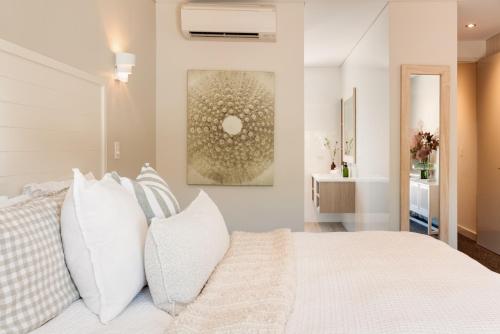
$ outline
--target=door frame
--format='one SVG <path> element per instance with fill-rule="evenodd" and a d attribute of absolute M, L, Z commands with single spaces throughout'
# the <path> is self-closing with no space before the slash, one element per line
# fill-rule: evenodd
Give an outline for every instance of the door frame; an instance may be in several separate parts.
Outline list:
<path fill-rule="evenodd" d="M 410 124 L 411 100 L 411 75 L 440 75 L 440 113 L 439 136 L 440 140 L 439 147 L 439 180 L 440 216 L 439 237 L 443 242 L 448 242 L 449 238 L 449 152 L 450 92 L 450 67 L 437 65 L 405 65 L 401 65 L 401 104 L 400 129 L 400 231 L 409 231 L 409 183 L 411 162 L 410 153 L 410 142 L 411 128 Z"/>

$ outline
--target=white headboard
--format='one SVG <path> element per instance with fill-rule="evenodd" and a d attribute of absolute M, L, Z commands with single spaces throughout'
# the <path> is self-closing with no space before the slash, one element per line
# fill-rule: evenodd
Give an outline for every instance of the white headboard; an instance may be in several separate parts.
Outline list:
<path fill-rule="evenodd" d="M 72 176 L 71 168 L 78 167 L 84 172 L 92 171 L 98 177 L 106 170 L 105 116 L 105 88 L 102 80 L 67 65 L 0 39 L 0 195 L 16 195 L 26 183 L 68 179 Z"/>

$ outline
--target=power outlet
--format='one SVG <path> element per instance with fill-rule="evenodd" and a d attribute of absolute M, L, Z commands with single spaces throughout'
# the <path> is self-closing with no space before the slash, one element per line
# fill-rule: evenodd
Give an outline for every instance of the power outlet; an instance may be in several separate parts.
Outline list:
<path fill-rule="evenodd" d="M 115 143 L 114 141 L 114 159 L 116 160 L 120 159 L 121 154 L 120 149 L 120 142 L 116 141 Z"/>

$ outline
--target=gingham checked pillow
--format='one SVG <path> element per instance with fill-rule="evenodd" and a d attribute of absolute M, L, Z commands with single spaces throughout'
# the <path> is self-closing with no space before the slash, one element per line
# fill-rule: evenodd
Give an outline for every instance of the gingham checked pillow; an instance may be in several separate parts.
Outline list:
<path fill-rule="evenodd" d="M 5 334 L 26 333 L 37 328 L 58 314 L 78 298 L 78 293 L 72 281 L 65 263 L 60 232 L 59 214 L 60 206 L 54 198 L 42 197 L 17 205 L 0 209 L 0 333 Z"/>

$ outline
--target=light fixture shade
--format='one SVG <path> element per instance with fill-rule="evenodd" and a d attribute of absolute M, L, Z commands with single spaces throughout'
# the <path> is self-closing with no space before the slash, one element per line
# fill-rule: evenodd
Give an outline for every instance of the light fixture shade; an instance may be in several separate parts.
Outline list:
<path fill-rule="evenodd" d="M 127 65 L 118 65 L 117 64 L 116 69 L 117 72 L 131 74 L 132 72 L 132 67 Z"/>
<path fill-rule="evenodd" d="M 115 79 L 121 82 L 127 83 L 128 82 L 128 78 L 129 74 L 127 73 L 122 73 L 117 71 L 116 73 L 115 71 Z"/>
<path fill-rule="evenodd" d="M 115 79 L 124 82 L 128 82 L 128 77 L 132 72 L 132 68 L 135 64 L 136 58 L 134 54 L 130 53 L 115 53 Z"/>
<path fill-rule="evenodd" d="M 122 52 L 123 53 L 116 53 L 116 65 L 119 66 L 128 66 L 130 67 L 135 66 L 136 57 L 134 54 L 130 53 L 126 53 Z"/>

